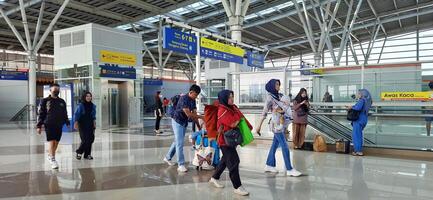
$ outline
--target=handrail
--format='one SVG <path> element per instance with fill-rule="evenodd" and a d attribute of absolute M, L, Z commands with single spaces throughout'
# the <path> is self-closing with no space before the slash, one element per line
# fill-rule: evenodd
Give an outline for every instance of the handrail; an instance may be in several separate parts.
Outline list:
<path fill-rule="evenodd" d="M 10 120 L 11 121 L 17 121 L 20 117 L 26 110 L 27 112 L 30 105 L 28 104 L 26 104 L 23 108 L 18 111 Z"/>
<path fill-rule="evenodd" d="M 433 118 L 433 114 L 395 114 L 389 113 L 391 114 L 379 113 L 371 113 L 370 111 L 369 116 L 374 117 L 407 117 L 426 118 Z M 341 113 L 335 112 L 311 112 L 308 114 L 313 115 L 321 115 L 340 116 L 345 116 L 348 114 L 345 112 L 339 112 Z M 249 111 L 244 113 L 246 114 L 262 114 L 262 112 L 254 110 L 247 110 Z"/>
<path fill-rule="evenodd" d="M 433 107 L 433 101 L 429 102 L 425 102 L 407 101 L 401 101 L 397 102 L 393 101 L 394 102 L 373 102 L 372 107 Z M 357 102 L 310 102 L 311 107 L 312 106 L 334 106 L 339 107 L 352 106 Z M 259 102 L 261 103 L 242 103 L 237 105 L 241 108 L 244 107 L 258 107 L 263 108 L 264 104 L 264 102 Z"/>

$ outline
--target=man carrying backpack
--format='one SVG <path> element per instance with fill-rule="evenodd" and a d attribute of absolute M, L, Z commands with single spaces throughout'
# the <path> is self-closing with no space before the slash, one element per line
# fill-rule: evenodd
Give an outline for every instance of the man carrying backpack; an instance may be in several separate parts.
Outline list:
<path fill-rule="evenodd" d="M 168 165 L 173 166 L 174 164 L 171 160 L 176 152 L 178 153 L 177 159 L 178 161 L 178 171 L 183 173 L 188 171 L 185 166 L 184 153 L 183 154 L 184 139 L 189 120 L 190 118 L 198 124 L 198 119 L 203 117 L 198 115 L 196 109 L 197 109 L 195 100 L 196 100 L 202 89 L 197 85 L 193 84 L 190 88 L 189 93 L 180 97 L 178 101 L 173 103 L 174 108 L 172 114 L 172 125 L 175 139 L 170 148 L 164 160 Z M 198 128 L 201 129 L 201 127 Z"/>

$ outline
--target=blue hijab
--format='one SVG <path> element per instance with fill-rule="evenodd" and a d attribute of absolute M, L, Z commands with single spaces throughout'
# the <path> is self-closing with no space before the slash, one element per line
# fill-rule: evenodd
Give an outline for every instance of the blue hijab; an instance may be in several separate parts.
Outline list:
<path fill-rule="evenodd" d="M 276 90 L 276 84 L 279 83 L 280 83 L 281 86 L 281 84 L 280 80 L 276 79 L 272 79 L 269 81 L 268 82 L 265 87 L 266 91 L 275 99 L 279 101 L 280 99 L 280 95 L 279 91 Z"/>
<path fill-rule="evenodd" d="M 365 99 L 364 110 L 367 114 L 372 105 L 372 98 L 370 92 L 366 89 L 360 89 L 359 92 L 361 95 L 361 99 Z"/>
<path fill-rule="evenodd" d="M 232 108 L 232 106 L 228 104 L 228 100 L 230 96 L 230 94 L 234 94 L 234 92 L 230 90 L 223 90 L 218 93 L 218 97 L 219 103 L 224 105 L 225 106 L 229 108 Z"/>

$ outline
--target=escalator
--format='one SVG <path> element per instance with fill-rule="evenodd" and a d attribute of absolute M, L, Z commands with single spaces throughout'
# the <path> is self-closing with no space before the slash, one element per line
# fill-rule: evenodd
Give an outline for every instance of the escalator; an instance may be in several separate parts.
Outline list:
<path fill-rule="evenodd" d="M 313 110 L 311 110 L 309 115 L 308 118 L 308 124 L 315 129 L 326 135 L 334 140 L 343 139 L 350 141 L 352 141 L 352 136 L 351 138 L 352 131 L 351 129 L 345 126 L 339 122 L 327 116 L 320 114 Z M 374 144 L 374 142 L 364 137 L 364 144 Z"/>

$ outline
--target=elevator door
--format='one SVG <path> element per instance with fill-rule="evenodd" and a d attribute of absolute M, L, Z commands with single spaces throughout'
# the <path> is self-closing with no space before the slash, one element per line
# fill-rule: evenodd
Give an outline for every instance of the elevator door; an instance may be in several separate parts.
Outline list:
<path fill-rule="evenodd" d="M 115 127 L 119 126 L 119 121 L 120 116 L 119 107 L 119 91 L 118 84 L 109 84 L 108 93 L 108 97 L 109 119 L 109 123 L 110 127 Z"/>

